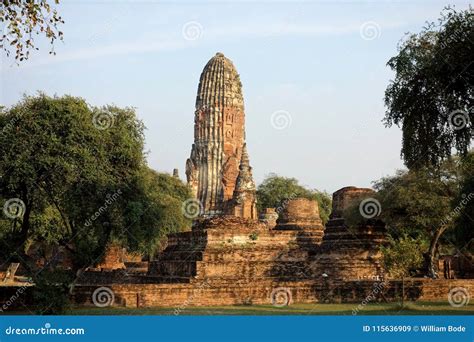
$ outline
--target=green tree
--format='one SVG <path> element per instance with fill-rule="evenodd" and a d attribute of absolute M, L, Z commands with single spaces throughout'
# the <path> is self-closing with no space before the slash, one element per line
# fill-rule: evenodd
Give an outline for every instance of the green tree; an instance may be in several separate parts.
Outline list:
<path fill-rule="evenodd" d="M 191 220 L 185 216 L 182 208 L 185 201 L 191 197 L 190 189 L 180 180 L 167 174 L 157 172 L 145 167 L 130 188 L 130 193 L 125 194 L 126 201 L 124 209 L 125 214 L 124 229 L 116 238 L 131 251 L 139 252 L 151 259 L 169 234 L 191 229 Z"/>
<path fill-rule="evenodd" d="M 319 203 L 320 215 L 324 224 L 328 221 L 331 210 L 331 198 L 327 193 L 316 190 L 309 189 L 299 184 L 298 179 L 292 178 L 282 177 L 272 173 L 268 175 L 262 183 L 258 186 L 257 191 L 258 208 L 260 212 L 265 208 L 278 208 L 284 206 L 286 200 L 301 197 L 315 200 Z"/>
<path fill-rule="evenodd" d="M 386 126 L 396 125 L 402 127 L 403 137 L 401 154 L 408 168 L 412 169 L 427 166 L 438 166 L 442 160 L 450 157 L 454 148 L 461 156 L 466 154 L 472 141 L 474 114 L 472 86 L 474 82 L 474 65 L 471 60 L 474 53 L 474 14 L 472 8 L 459 12 L 446 7 L 437 23 L 431 23 L 418 34 L 411 34 L 399 45 L 398 54 L 390 59 L 387 64 L 395 73 L 395 78 L 388 86 L 385 93 L 386 114 L 384 119 Z"/>
<path fill-rule="evenodd" d="M 78 263 L 76 267 L 81 267 L 81 246 L 85 245 L 97 255 L 110 236 L 116 222 L 111 219 L 114 213 L 113 206 L 90 225 L 85 224 L 87 218 L 92 216 L 103 205 L 108 195 L 116 193 L 127 186 L 128 180 L 134 177 L 144 163 L 143 154 L 143 125 L 135 117 L 135 112 L 131 108 L 122 109 L 111 106 L 100 108 L 89 107 L 84 100 L 68 96 L 53 98 L 41 94 L 34 97 L 26 97 L 18 104 L 2 115 L 0 142 L 0 171 L 1 175 L 0 188 L 3 198 L 20 200 L 23 213 L 13 220 L 11 252 L 18 253 L 20 260 L 27 260 L 26 247 L 30 239 L 46 234 L 55 235 L 48 237 L 64 245 L 78 256 L 73 259 Z M 54 230 L 47 229 L 45 219 Z M 103 126 L 111 123 L 111 127 Z"/>
<path fill-rule="evenodd" d="M 373 196 L 380 204 L 380 214 L 377 218 L 382 220 L 386 223 L 389 235 L 396 241 L 406 237 L 410 237 L 421 243 L 425 240 L 427 248 L 422 251 L 426 259 L 425 270 L 428 276 L 437 278 L 436 265 L 436 258 L 441 240 L 446 246 L 454 246 L 454 241 L 443 234 L 447 231 L 454 231 L 456 227 L 455 223 L 458 214 L 454 209 L 457 205 L 457 200 L 460 195 L 462 178 L 460 170 L 461 159 L 457 158 L 442 163 L 439 168 L 429 167 L 406 171 L 398 171 L 395 176 L 383 178 L 375 183 L 375 188 L 378 192 Z M 348 208 L 344 214 L 348 225 L 353 227 L 367 220 L 360 214 L 359 205 L 361 198 Z"/>
<path fill-rule="evenodd" d="M 453 219 L 456 227 L 456 230 L 448 232 L 456 242 L 456 244 L 461 251 L 467 251 L 472 254 L 474 253 L 474 151 L 471 151 L 466 157 L 461 160 L 460 169 L 461 181 L 459 195 L 454 202 L 453 215 L 447 218 L 447 220 Z"/>
<path fill-rule="evenodd" d="M 137 119 L 133 109 L 108 106 L 99 108 L 90 106 L 82 99 L 69 96 L 51 97 L 41 94 L 33 97 L 26 97 L 18 104 L 8 110 L 4 110 L 0 116 L 0 195 L 7 213 L 0 222 L 2 251 L 4 257 L 17 257 L 20 262 L 29 260 L 26 250 L 30 243 L 39 241 L 63 246 L 73 255 L 74 271 L 79 271 L 100 260 L 108 243 L 118 241 L 132 250 L 153 252 L 153 245 L 168 232 L 177 231 L 189 225 L 180 210 L 182 201 L 189 196 L 185 185 L 170 176 L 155 173 L 146 167 L 143 152 L 143 124 Z M 11 199 L 15 200 L 11 206 L 7 202 Z M 18 207 L 22 215 L 16 215 Z M 27 266 L 35 267 L 31 261 Z"/>
<path fill-rule="evenodd" d="M 38 50 L 35 43 L 36 36 L 43 36 L 50 40 L 52 48 L 49 54 L 55 54 L 54 49 L 54 42 L 58 39 L 63 40 L 63 33 L 58 28 L 64 21 L 52 4 L 53 1 L 41 0 L 28 1 L 22 0 L 2 0 L 0 4 L 0 23 L 1 27 L 0 36 L 0 48 L 9 56 L 13 47 L 15 59 L 21 61 L 28 59 L 31 50 Z M 55 0 L 54 5 L 60 4 L 58 0 Z"/>
<path fill-rule="evenodd" d="M 404 233 L 412 236 L 426 239 L 429 243 L 429 249 L 425 251 L 427 276 L 437 278 L 436 265 L 436 257 L 440 240 L 445 232 L 455 228 L 454 220 L 447 219 L 453 215 L 453 209 L 456 205 L 456 200 L 460 194 L 460 188 L 461 176 L 459 171 L 460 159 L 453 159 L 442 163 L 438 168 L 432 167 L 427 167 L 400 173 L 394 177 L 382 179 L 375 184 L 379 196 L 382 209 L 381 217 L 387 224 L 392 236 L 397 237 Z M 451 241 L 444 240 L 448 245 Z"/>
<path fill-rule="evenodd" d="M 420 238 L 416 239 L 405 234 L 402 234 L 399 238 L 395 239 L 390 236 L 389 237 L 387 246 L 381 246 L 381 250 L 383 254 L 383 261 L 384 267 L 393 278 L 400 278 L 415 275 L 422 266 L 424 261 L 422 251 L 427 249 L 426 242 Z"/>

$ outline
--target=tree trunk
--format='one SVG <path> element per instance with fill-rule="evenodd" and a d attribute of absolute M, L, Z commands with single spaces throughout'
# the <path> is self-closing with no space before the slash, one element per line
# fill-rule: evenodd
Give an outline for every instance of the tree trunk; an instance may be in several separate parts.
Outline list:
<path fill-rule="evenodd" d="M 29 275 L 35 274 L 38 270 L 35 260 L 27 254 L 26 247 L 27 243 L 30 233 L 30 222 L 31 208 L 27 203 L 26 205 L 25 212 L 22 218 L 22 222 L 20 226 L 20 232 L 16 236 L 13 242 L 14 247 L 14 251 L 13 253 L 17 255 L 18 260 L 26 270 Z"/>
<path fill-rule="evenodd" d="M 81 253 L 82 252 L 75 247 L 71 249 L 68 245 L 66 248 L 72 253 L 73 257 L 73 261 L 72 270 L 75 277 L 73 281 L 69 286 L 69 292 L 72 296 L 76 284 L 80 278 L 88 268 L 93 266 L 93 264 L 85 265 L 74 261 L 80 259 L 73 256 L 77 253 Z M 107 243 L 110 241 L 110 237 L 112 232 L 112 227 L 110 224 L 105 227 L 105 232 L 103 237 L 99 239 L 99 242 L 94 251 L 91 255 L 102 257 L 105 252 L 107 247 Z M 74 247 L 77 229 L 74 224 L 70 223 L 71 230 L 74 232 L 74 236 L 70 241 Z M 95 262 L 99 260 L 95 260 Z"/>
<path fill-rule="evenodd" d="M 21 228 L 19 233 L 17 237 L 17 243 L 15 247 L 20 250 L 24 252 L 25 245 L 28 238 L 30 226 L 30 222 L 29 221 L 31 210 L 29 206 L 26 206 L 24 214 L 22 218 Z"/>
<path fill-rule="evenodd" d="M 31 207 L 26 203 L 25 209 L 20 226 L 20 231 L 15 234 L 13 241 L 13 252 L 12 256 L 16 254 L 18 258 L 18 262 L 22 263 L 22 264 L 28 271 L 32 271 L 34 264 L 26 252 L 26 245 L 28 240 L 30 229 L 30 221 Z"/>
<path fill-rule="evenodd" d="M 438 278 L 437 269 L 435 265 L 436 253 L 436 251 L 438 244 L 439 239 L 441 236 L 446 230 L 448 226 L 447 225 L 443 225 L 437 229 L 434 235 L 431 240 L 430 247 L 428 253 L 428 268 L 427 273 L 428 277 L 435 279 Z"/>
<path fill-rule="evenodd" d="M 32 209 L 32 205 L 31 201 L 28 196 L 28 192 L 27 188 L 25 184 L 21 184 L 20 191 L 20 198 L 22 198 L 25 206 L 23 215 L 21 219 L 20 232 L 15 236 L 14 241 L 14 246 L 15 252 L 22 256 L 26 254 L 25 247 L 26 247 L 26 243 L 28 239 L 30 228 L 30 217 Z"/>

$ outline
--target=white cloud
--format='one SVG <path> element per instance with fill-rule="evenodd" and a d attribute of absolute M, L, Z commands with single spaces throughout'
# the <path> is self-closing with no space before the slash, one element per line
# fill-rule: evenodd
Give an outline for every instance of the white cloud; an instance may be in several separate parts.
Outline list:
<path fill-rule="evenodd" d="M 359 33 L 361 23 L 355 23 L 335 25 L 327 25 L 300 23 L 281 23 L 266 24 L 262 23 L 251 25 L 230 25 L 222 27 L 207 27 L 203 25 L 202 39 L 190 42 L 182 37 L 180 28 L 167 34 L 146 34 L 137 41 L 132 41 L 107 45 L 100 45 L 100 40 L 93 36 L 90 41 L 91 45 L 71 51 L 59 51 L 56 56 L 46 56 L 21 67 L 28 68 L 73 61 L 94 59 L 104 57 L 128 54 L 135 54 L 162 51 L 171 51 L 193 47 L 202 43 L 214 43 L 220 40 L 256 39 L 260 38 L 284 36 L 329 36 Z M 406 24 L 400 22 L 379 23 L 382 30 L 401 27 Z"/>

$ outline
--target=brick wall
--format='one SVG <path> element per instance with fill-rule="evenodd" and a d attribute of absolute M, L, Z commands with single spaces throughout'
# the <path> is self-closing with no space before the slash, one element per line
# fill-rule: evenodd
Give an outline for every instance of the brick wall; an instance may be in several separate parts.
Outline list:
<path fill-rule="evenodd" d="M 474 293 L 474 280 L 447 280 L 409 279 L 404 281 L 404 291 L 402 287 L 402 282 L 397 280 L 385 283 L 373 281 L 320 282 L 309 281 L 289 282 L 274 282 L 264 281 L 256 283 L 223 282 L 213 281 L 197 280 L 189 284 L 113 284 L 108 287 L 114 292 L 115 300 L 114 305 L 132 307 L 151 307 L 155 306 L 168 307 L 179 307 L 185 305 L 196 306 L 238 305 L 249 304 L 272 304 L 272 292 L 279 289 L 288 289 L 293 303 L 360 303 L 370 296 L 374 297 L 373 302 L 390 302 L 399 301 L 403 292 L 407 301 L 424 301 L 447 302 L 448 294 L 451 289 L 457 287 L 465 288 L 470 294 Z M 92 305 L 92 294 L 98 286 L 78 286 L 73 299 L 79 304 Z"/>

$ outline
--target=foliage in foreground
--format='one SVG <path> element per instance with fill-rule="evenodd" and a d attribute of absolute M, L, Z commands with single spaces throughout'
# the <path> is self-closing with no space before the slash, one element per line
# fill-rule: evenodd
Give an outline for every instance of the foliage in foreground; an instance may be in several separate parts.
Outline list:
<path fill-rule="evenodd" d="M 422 251 L 427 249 L 427 243 L 420 238 L 416 239 L 404 234 L 395 240 L 393 237 L 389 236 L 389 242 L 387 246 L 382 246 L 381 249 L 384 256 L 383 261 L 385 269 L 389 271 L 390 276 L 397 279 L 404 277 L 413 276 L 417 274 L 417 272 L 423 265 L 424 260 Z"/>
<path fill-rule="evenodd" d="M 474 193 L 471 189 L 474 175 L 473 151 L 464 158 L 456 158 L 444 162 L 438 167 L 427 167 L 414 170 L 400 171 L 394 176 L 382 178 L 374 184 L 377 192 L 373 197 L 380 205 L 380 214 L 376 218 L 382 220 L 386 223 L 391 240 L 391 244 L 384 249 L 386 255 L 390 260 L 387 264 L 389 272 L 409 275 L 416 263 L 409 260 L 418 259 L 407 255 L 407 261 L 394 262 L 395 254 L 402 260 L 404 253 L 400 248 L 405 247 L 412 243 L 418 246 L 417 251 L 424 259 L 423 265 L 424 273 L 431 277 L 437 277 L 436 264 L 437 257 L 441 252 L 452 253 L 455 249 L 468 251 L 466 244 L 473 238 L 472 221 L 468 222 L 473 215 Z M 362 216 L 359 205 L 362 200 L 358 200 L 349 207 L 344 214 L 349 225 L 354 227 L 368 220 Z M 405 246 L 396 246 L 400 244 Z"/>
<path fill-rule="evenodd" d="M 186 186 L 178 179 L 152 171 L 146 166 L 143 151 L 143 125 L 136 117 L 135 111 L 131 108 L 119 108 L 115 106 L 95 107 L 89 106 L 83 99 L 71 96 L 53 97 L 40 94 L 36 96 L 28 96 L 11 108 L 1 110 L 0 118 L 0 198 L 3 211 L 0 221 L 0 260 L 19 261 L 29 272 L 35 282 L 46 286 L 50 283 L 42 277 L 37 277 L 38 265 L 28 252 L 33 248 L 46 258 L 46 268 L 53 269 L 58 255 L 57 248 L 61 247 L 71 255 L 73 274 L 77 273 L 101 261 L 107 246 L 112 242 L 147 255 L 153 254 L 160 242 L 167 233 L 186 229 L 191 223 L 181 214 L 181 203 L 191 195 Z"/>

